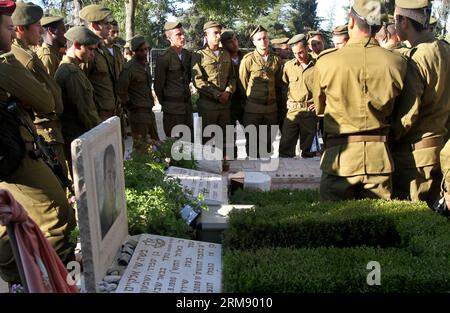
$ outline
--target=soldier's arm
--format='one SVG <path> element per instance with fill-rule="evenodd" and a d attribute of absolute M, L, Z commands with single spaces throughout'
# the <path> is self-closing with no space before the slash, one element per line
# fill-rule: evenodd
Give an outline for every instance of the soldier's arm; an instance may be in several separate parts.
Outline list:
<path fill-rule="evenodd" d="M 322 117 L 324 114 L 326 103 L 326 97 L 321 85 L 320 71 L 319 71 L 317 67 L 316 68 L 314 74 L 314 80 L 313 97 L 317 115 Z"/>
<path fill-rule="evenodd" d="M 225 91 L 231 93 L 229 94 L 233 94 L 236 90 L 236 88 L 237 82 L 236 75 L 232 61 L 230 59 L 230 66 L 228 78 L 228 83 L 226 88 Z"/>
<path fill-rule="evenodd" d="M 118 83 L 118 94 L 124 106 L 126 107 L 128 103 L 129 99 L 128 91 L 130 84 L 131 76 L 131 72 L 128 67 L 124 69 L 120 75 Z"/>
<path fill-rule="evenodd" d="M 197 90 L 202 94 L 206 95 L 215 99 L 219 99 L 221 92 L 218 90 L 204 78 L 204 77 L 201 65 L 201 57 L 199 53 L 195 53 L 192 57 L 192 81 Z"/>
<path fill-rule="evenodd" d="M 52 61 L 50 56 L 46 55 L 43 55 L 39 57 L 45 68 L 48 74 L 51 76 L 52 74 L 49 69 L 53 67 Z"/>
<path fill-rule="evenodd" d="M 284 66 L 279 79 L 280 83 L 279 84 L 280 86 L 278 90 L 281 92 L 280 97 L 277 97 L 277 101 L 279 99 L 285 103 L 279 103 L 286 107 L 286 103 L 288 99 L 288 93 L 289 79 L 288 74 L 286 68 L 286 66 Z"/>
<path fill-rule="evenodd" d="M 239 69 L 239 83 L 240 83 L 239 87 L 244 95 L 246 95 L 246 92 L 248 85 L 250 70 L 250 66 L 249 59 L 243 59 L 240 64 Z"/>
<path fill-rule="evenodd" d="M 168 68 L 168 64 L 167 59 L 162 56 L 161 56 L 156 59 L 155 75 L 154 86 L 154 90 L 159 102 L 162 103 L 164 97 L 163 92 L 166 80 L 166 73 Z"/>
<path fill-rule="evenodd" d="M 2 64 L 0 68 L 0 76 L 2 83 L 2 88 L 21 101 L 25 105 L 29 107 L 38 114 L 47 114 L 52 113 L 55 109 L 55 105 L 53 96 L 46 86 L 38 81 L 36 79 L 25 67 L 16 60 L 6 66 Z"/>
<path fill-rule="evenodd" d="M 420 70 L 416 63 L 409 59 L 407 70 L 405 83 L 401 94 L 397 97 L 392 117 L 392 126 L 394 138 L 398 140 L 405 136 L 417 121 L 419 116 L 419 112 L 422 104 L 422 98 L 425 87 L 425 82 Z"/>

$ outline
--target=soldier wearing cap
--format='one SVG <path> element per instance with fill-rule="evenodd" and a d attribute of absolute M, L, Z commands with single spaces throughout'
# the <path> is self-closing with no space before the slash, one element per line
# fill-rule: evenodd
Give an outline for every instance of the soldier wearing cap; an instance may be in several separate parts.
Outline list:
<path fill-rule="evenodd" d="M 85 73 L 81 70 L 80 64 L 89 62 L 94 56 L 94 52 L 100 39 L 91 31 L 83 26 L 75 26 L 68 30 L 64 37 L 68 40 L 68 48 L 55 74 L 55 78 L 62 91 L 63 96 L 64 110 L 61 116 L 62 125 L 63 125 L 62 131 L 65 142 L 65 151 L 69 165 L 69 168 L 72 174 L 71 145 L 72 141 L 91 129 L 101 123 L 94 101 L 93 88 Z"/>
<path fill-rule="evenodd" d="M 237 82 L 237 87 L 240 84 L 238 75 L 239 71 L 239 67 L 242 60 L 246 53 L 239 48 L 239 43 L 235 33 L 230 30 L 228 30 L 221 33 L 221 41 L 222 45 L 230 54 L 236 76 Z M 237 88 L 231 99 L 230 113 L 231 121 L 236 127 L 239 124 L 243 125 L 244 106 L 245 98 L 245 93 L 239 88 Z M 236 132 L 234 135 L 234 159 L 237 159 L 237 153 L 238 151 L 236 143 Z"/>
<path fill-rule="evenodd" d="M 317 114 L 324 116 L 324 132 L 325 150 L 321 160 L 322 177 L 320 187 L 320 199 L 325 200 L 340 200 L 356 198 L 375 198 L 390 199 L 392 192 L 392 178 L 393 166 L 390 152 L 386 143 L 396 99 L 403 89 L 407 68 L 406 60 L 401 56 L 380 47 L 374 37 L 381 27 L 383 22 L 387 20 L 386 10 L 382 1 L 364 0 L 355 0 L 350 12 L 348 27 L 350 39 L 344 49 L 329 49 L 320 55 L 315 66 L 314 87 L 313 94 Z"/>
<path fill-rule="evenodd" d="M 156 60 L 155 76 L 154 87 L 155 93 L 162 108 L 163 114 L 163 123 L 164 131 L 167 137 L 172 137 L 172 129 L 178 125 L 184 125 L 188 127 L 191 133 L 189 137 L 193 140 L 193 124 L 191 95 L 189 85 L 191 81 L 191 62 L 192 54 L 184 48 L 186 43 L 185 38 L 185 32 L 181 23 L 177 22 L 166 22 L 164 28 L 167 38 L 170 43 L 170 47 L 163 52 Z"/>
<path fill-rule="evenodd" d="M 114 72 L 116 76 L 116 81 L 118 80 L 121 72 L 125 63 L 125 58 L 124 60 L 122 49 L 118 44 L 119 36 L 119 26 L 117 21 L 113 20 L 111 23 L 111 28 L 108 37 L 104 40 L 105 48 L 109 53 L 108 57 L 110 57 L 111 61 L 114 65 Z"/>
<path fill-rule="evenodd" d="M 112 16 L 112 12 L 108 9 L 100 5 L 93 4 L 85 7 L 79 13 L 81 19 L 85 21 L 87 27 L 99 37 L 100 41 L 98 46 L 94 51 L 94 59 L 88 63 L 82 64 L 82 68 L 87 75 L 94 89 L 94 100 L 97 106 L 98 114 L 103 121 L 115 115 L 120 116 L 122 112 L 119 98 L 117 94 L 117 79 L 118 75 L 115 67 L 109 52 L 104 45 L 104 41 L 108 38 L 111 28 Z"/>
<path fill-rule="evenodd" d="M 16 39 L 14 39 L 11 50 L 19 62 L 32 72 L 33 76 L 47 87 L 53 93 L 53 103 L 48 103 L 49 106 L 55 106 L 54 112 L 49 114 L 40 114 L 36 113 L 34 122 L 38 132 L 52 147 L 66 174 L 67 170 L 66 159 L 64 151 L 64 140 L 62 134 L 62 127 L 60 117 L 63 111 L 63 106 L 61 90 L 55 80 L 48 74 L 47 70 L 37 55 L 30 48 L 30 46 L 36 45 L 41 35 L 43 30 L 40 24 L 40 20 L 43 14 L 43 9 L 36 4 L 19 2 L 12 16 L 13 22 L 16 28 Z"/>
<path fill-rule="evenodd" d="M 375 38 L 376 38 L 379 43 L 381 47 L 391 50 L 396 50 L 400 49 L 405 48 L 405 46 L 400 39 L 397 33 L 397 31 L 395 27 L 395 21 L 393 16 L 389 15 L 389 17 L 388 22 L 384 24 L 381 30 L 377 33 Z"/>
<path fill-rule="evenodd" d="M 291 57 L 290 52 L 291 52 L 288 44 L 289 38 L 287 37 L 280 37 L 271 40 L 272 47 L 275 53 L 285 62 Z"/>
<path fill-rule="evenodd" d="M 307 35 L 308 45 L 311 52 L 312 57 L 317 60 L 318 55 L 323 51 L 325 50 L 325 41 L 322 33 L 321 32 L 316 30 L 317 31 L 309 31 Z"/>
<path fill-rule="evenodd" d="M 348 30 L 348 26 L 346 23 L 345 25 L 341 25 L 334 28 L 332 34 L 332 40 L 335 47 L 339 49 L 344 47 L 348 41 L 349 39 Z"/>
<path fill-rule="evenodd" d="M 130 49 L 130 45 L 129 42 L 126 42 L 124 46 L 123 52 L 123 56 L 125 60 L 125 63 L 131 60 L 132 56 L 132 53 Z"/>
<path fill-rule="evenodd" d="M 64 191 L 56 177 L 42 159 L 34 159 L 29 152 L 34 150 L 33 139 L 23 126 L 19 128 L 20 134 L 25 144 L 25 152 L 18 168 L 9 177 L 0 177 L 0 188 L 9 190 L 17 201 L 23 206 L 31 218 L 36 222 L 47 239 L 54 248 L 64 263 L 74 259 L 74 245 L 70 243 L 69 238 L 71 232 L 75 227 L 75 217 L 72 209 L 69 204 Z M 51 114 L 55 108 L 53 96 L 46 86 L 38 81 L 14 56 L 10 51 L 12 38 L 16 37 L 11 16 L 16 6 L 13 1 L 0 1 L 0 102 L 5 103 L 10 101 L 15 102 L 22 109 L 31 109 L 39 115 Z M 21 282 L 9 243 L 6 228 L 0 225 L 0 275 L 3 280 L 11 284 Z M 32 120 L 25 113 L 24 117 L 32 126 Z"/>
<path fill-rule="evenodd" d="M 53 77 L 62 59 L 61 48 L 64 48 L 66 44 L 66 39 L 64 36 L 66 30 L 63 17 L 55 16 L 46 16 L 41 19 L 41 25 L 44 29 L 43 42 L 42 46 L 37 48 L 36 52 L 39 58 L 47 70 L 48 74 Z"/>
<path fill-rule="evenodd" d="M 159 137 L 157 131 L 155 116 L 152 110 L 154 103 L 151 87 L 152 83 L 152 79 L 149 66 L 147 60 L 149 48 L 144 36 L 137 35 L 132 38 L 130 42 L 130 47 L 133 53 L 133 57 L 130 61 L 126 63 L 119 79 L 119 95 L 129 114 L 129 120 L 133 139 L 136 147 L 142 146 L 143 141 L 147 142 L 148 135 L 152 141 L 159 141 Z"/>
<path fill-rule="evenodd" d="M 317 127 L 318 119 L 314 111 L 313 94 L 312 96 L 314 73 L 314 60 L 308 53 L 308 46 L 306 36 L 302 34 L 298 34 L 291 38 L 287 43 L 290 45 L 295 58 L 287 62 L 283 69 L 282 78 L 283 86 L 282 90 L 286 93 L 288 111 L 285 117 L 279 150 L 280 157 L 295 157 L 295 150 L 298 139 L 300 141 L 301 157 L 306 158 L 315 156 L 315 154 L 309 151 L 317 131 Z"/>
<path fill-rule="evenodd" d="M 401 40 L 409 42 L 412 48 L 404 52 L 411 62 L 407 87 L 398 104 L 400 111 L 393 124 L 397 134 L 396 141 L 392 144 L 396 171 L 394 177 L 394 187 L 395 195 L 402 199 L 420 200 L 425 201 L 431 206 L 439 196 L 441 177 L 441 172 L 439 162 L 439 153 L 448 138 L 450 103 L 450 45 L 443 41 L 437 39 L 427 30 L 431 11 L 431 2 L 426 0 L 412 0 L 408 1 L 396 0 L 395 22 L 398 35 Z"/>
<path fill-rule="evenodd" d="M 282 62 L 280 58 L 269 50 L 269 37 L 267 31 L 261 26 L 257 26 L 251 34 L 252 41 L 256 48 L 254 52 L 246 54 L 241 63 L 239 71 L 239 75 L 241 86 L 246 94 L 246 98 L 244 118 L 244 126 L 255 125 L 257 134 L 257 140 L 250 142 L 249 133 L 246 133 L 247 141 L 247 155 L 252 158 L 267 157 L 272 153 L 272 144 L 275 138 L 276 133 L 272 132 L 272 126 L 277 126 L 277 100 L 276 89 L 280 83 L 280 76 L 279 71 L 281 70 Z M 259 139 L 260 135 L 260 130 L 259 126 L 266 126 L 266 138 Z M 260 142 L 266 143 L 260 148 Z M 254 144 L 256 144 L 256 151 L 253 150 Z M 259 151 L 264 149 L 266 151 Z"/>
<path fill-rule="evenodd" d="M 225 157 L 226 137 L 226 126 L 231 124 L 230 115 L 230 108 L 231 98 L 236 88 L 236 79 L 230 54 L 224 49 L 220 47 L 220 43 L 222 26 L 215 22 L 211 21 L 204 24 L 203 29 L 206 41 L 205 47 L 192 55 L 192 79 L 194 86 L 198 89 L 200 96 L 198 103 L 199 114 L 202 119 L 202 126 L 203 130 L 210 125 L 219 125 L 223 133 L 222 142 L 216 142 L 216 146 L 223 148 L 223 153 Z M 212 138 L 203 135 L 203 144 Z"/>

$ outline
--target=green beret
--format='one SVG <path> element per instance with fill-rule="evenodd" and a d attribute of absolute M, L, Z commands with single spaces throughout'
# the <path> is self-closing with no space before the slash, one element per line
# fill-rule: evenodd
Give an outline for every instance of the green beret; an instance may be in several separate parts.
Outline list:
<path fill-rule="evenodd" d="M 384 3 L 380 0 L 355 0 L 352 8 L 357 15 L 365 21 L 368 25 L 373 26 L 378 26 L 383 25 L 383 23 L 388 21 L 388 15 Z"/>
<path fill-rule="evenodd" d="M 317 30 L 313 30 L 308 32 L 306 37 L 307 39 L 308 40 L 313 37 L 315 36 L 319 36 L 323 37 L 323 36 L 322 32 L 321 32 Z"/>
<path fill-rule="evenodd" d="M 212 21 L 208 21 L 210 22 L 205 23 L 203 27 L 203 31 L 204 31 L 210 28 L 217 27 L 222 28 L 222 27 L 219 23 Z"/>
<path fill-rule="evenodd" d="M 235 37 L 235 33 L 233 31 L 229 30 L 222 32 L 221 37 L 221 42 L 224 42 Z"/>
<path fill-rule="evenodd" d="M 12 21 L 15 26 L 24 26 L 34 24 L 38 22 L 42 18 L 43 14 L 43 9 L 39 6 L 32 3 L 17 2 L 15 11 L 12 15 Z"/>
<path fill-rule="evenodd" d="M 290 39 L 289 40 L 287 43 L 289 45 L 293 45 L 303 40 L 306 40 L 306 36 L 303 34 L 298 34 L 296 35 L 295 35 Z"/>
<path fill-rule="evenodd" d="M 253 38 L 254 35 L 259 32 L 267 32 L 267 30 L 263 27 L 260 25 L 258 25 L 252 32 L 250 35 L 250 38 Z"/>
<path fill-rule="evenodd" d="M 283 37 L 279 38 L 276 38 L 271 40 L 271 44 L 273 45 L 282 44 L 286 44 L 289 40 L 289 38 L 287 37 Z"/>
<path fill-rule="evenodd" d="M 84 26 L 75 26 L 71 28 L 63 35 L 70 41 L 79 43 L 81 45 L 93 45 L 98 43 L 100 39 L 98 36 L 86 27 Z"/>
<path fill-rule="evenodd" d="M 334 28 L 333 31 L 333 35 L 345 35 L 347 34 L 348 36 L 348 26 L 346 23 L 345 25 L 341 25 Z"/>
<path fill-rule="evenodd" d="M 183 25 L 179 22 L 166 22 L 164 26 L 164 30 L 167 31 L 174 29 L 181 28 L 182 26 Z"/>
<path fill-rule="evenodd" d="M 401 8 L 408 9 L 418 9 L 427 7 L 431 5 L 430 1 L 428 0 L 395 0 L 395 5 Z"/>
<path fill-rule="evenodd" d="M 135 35 L 130 41 L 130 50 L 134 52 L 135 51 L 141 46 L 141 45 L 146 43 L 146 40 L 144 36 L 140 35 Z"/>
<path fill-rule="evenodd" d="M 109 9 L 100 5 L 94 4 L 90 4 L 92 5 L 85 6 L 79 13 L 79 17 L 84 20 L 88 22 L 98 22 L 103 20 L 108 17 L 111 17 L 112 13 Z"/>
<path fill-rule="evenodd" d="M 65 18 L 58 16 L 43 16 L 41 20 L 41 26 L 45 27 L 46 26 L 53 23 L 54 23 L 65 20 L 63 19 Z"/>

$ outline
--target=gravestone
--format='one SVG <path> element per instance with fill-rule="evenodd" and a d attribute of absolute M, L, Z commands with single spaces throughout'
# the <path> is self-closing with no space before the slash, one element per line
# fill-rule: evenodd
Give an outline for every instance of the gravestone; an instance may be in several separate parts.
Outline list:
<path fill-rule="evenodd" d="M 172 146 L 172 157 L 178 160 L 183 159 L 188 160 L 194 157 L 194 160 L 196 160 L 198 170 L 213 173 L 220 174 L 223 172 L 223 168 L 222 151 L 219 149 L 214 150 L 209 146 L 205 146 L 201 144 L 188 142 L 179 140 Z"/>
<path fill-rule="evenodd" d="M 245 172 L 244 175 L 244 189 L 251 189 L 261 191 L 270 191 L 271 185 L 271 178 L 269 175 L 259 172 Z"/>
<path fill-rule="evenodd" d="M 190 240 L 153 235 L 144 234 L 141 237 L 131 260 L 124 274 L 121 279 L 116 292 L 121 293 L 217 293 L 221 292 L 221 277 L 222 273 L 221 252 L 221 245 Z"/>
<path fill-rule="evenodd" d="M 126 241 L 128 234 L 123 165 L 122 138 L 121 139 L 120 121 L 119 117 L 112 117 L 78 138 L 71 143 L 74 179 L 76 195 L 83 265 L 84 287 L 86 292 L 98 292 L 97 285 L 104 277 L 108 268 L 113 262 L 122 244 Z"/>
<path fill-rule="evenodd" d="M 227 203 L 227 179 L 225 176 L 183 168 L 171 166 L 166 172 L 166 176 L 180 179 L 181 185 L 192 192 L 193 197 L 197 197 L 201 192 L 204 196 L 204 203 L 207 205 L 218 205 Z"/>

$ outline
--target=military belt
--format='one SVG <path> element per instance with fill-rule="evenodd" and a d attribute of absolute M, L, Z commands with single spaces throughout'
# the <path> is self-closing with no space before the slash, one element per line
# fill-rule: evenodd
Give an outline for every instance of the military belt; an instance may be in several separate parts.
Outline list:
<path fill-rule="evenodd" d="M 269 105 L 275 103 L 275 100 L 271 100 L 267 99 L 268 100 L 263 100 L 255 98 L 248 98 L 249 102 L 260 105 Z"/>
<path fill-rule="evenodd" d="M 289 107 L 288 105 L 288 109 L 301 109 L 306 108 L 308 107 L 308 103 L 306 102 L 301 102 L 291 101 Z"/>
<path fill-rule="evenodd" d="M 187 102 L 188 100 L 187 98 L 181 97 L 164 96 L 164 101 L 173 102 Z"/>
<path fill-rule="evenodd" d="M 439 136 L 439 137 L 426 138 L 421 140 L 414 143 L 410 143 L 396 144 L 393 145 L 393 150 L 397 150 L 395 151 L 401 150 L 406 151 L 404 150 L 411 151 L 423 149 L 435 147 L 441 147 L 443 144 L 443 138 Z"/>
<path fill-rule="evenodd" d="M 387 136 L 381 135 L 350 135 L 343 137 L 331 138 L 327 138 L 325 141 L 325 147 L 328 148 L 344 144 L 360 142 L 387 142 Z"/>

